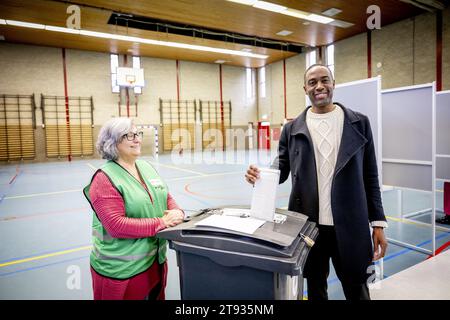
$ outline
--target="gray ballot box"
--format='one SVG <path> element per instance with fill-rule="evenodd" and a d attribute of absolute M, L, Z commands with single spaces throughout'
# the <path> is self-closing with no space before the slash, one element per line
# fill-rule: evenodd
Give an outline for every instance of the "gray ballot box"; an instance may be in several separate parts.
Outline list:
<path fill-rule="evenodd" d="M 213 214 L 222 214 L 223 208 L 206 209 L 195 213 L 187 221 L 176 226 L 160 231 L 156 236 L 169 240 L 169 246 L 176 251 L 180 279 L 181 299 L 185 300 L 198 299 L 212 300 L 219 299 L 284 300 L 295 300 L 303 298 L 303 270 L 309 251 L 317 236 L 318 230 L 315 223 L 309 221 L 307 216 L 294 212 L 280 209 L 276 209 L 276 213 L 286 218 L 281 222 L 266 222 L 252 234 L 238 232 L 231 230 L 206 226 L 195 226 L 197 222 Z M 249 207 L 228 206 L 225 208 L 240 208 L 245 209 Z"/>

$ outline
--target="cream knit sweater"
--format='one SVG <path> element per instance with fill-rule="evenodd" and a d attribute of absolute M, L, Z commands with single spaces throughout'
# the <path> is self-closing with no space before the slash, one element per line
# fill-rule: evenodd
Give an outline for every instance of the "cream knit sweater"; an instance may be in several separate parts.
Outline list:
<path fill-rule="evenodd" d="M 344 111 L 336 104 L 334 110 L 324 114 L 313 113 L 310 108 L 307 112 L 306 120 L 307 126 L 311 136 L 314 147 L 319 195 L 319 224 L 334 226 L 331 205 L 331 187 L 335 170 L 336 162 L 342 136 L 344 117 Z"/>

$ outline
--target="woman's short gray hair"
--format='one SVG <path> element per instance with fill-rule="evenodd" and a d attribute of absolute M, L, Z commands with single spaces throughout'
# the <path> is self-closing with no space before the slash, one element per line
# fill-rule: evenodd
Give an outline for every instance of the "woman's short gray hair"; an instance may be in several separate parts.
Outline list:
<path fill-rule="evenodd" d="M 100 130 L 97 140 L 96 147 L 98 152 L 102 157 L 103 159 L 112 160 L 117 160 L 118 157 L 117 144 L 121 142 L 123 135 L 127 134 L 132 129 L 133 125 L 133 121 L 129 118 L 121 117 L 117 117 L 109 120 L 104 124 Z"/>

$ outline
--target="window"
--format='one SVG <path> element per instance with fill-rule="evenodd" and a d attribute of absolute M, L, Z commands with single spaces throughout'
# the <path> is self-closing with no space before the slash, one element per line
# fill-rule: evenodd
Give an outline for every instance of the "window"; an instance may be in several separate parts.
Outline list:
<path fill-rule="evenodd" d="M 252 98 L 252 90 L 253 92 L 252 83 L 252 69 L 250 68 L 246 68 L 246 94 L 247 98 Z"/>
<path fill-rule="evenodd" d="M 112 92 L 114 93 L 118 93 L 120 92 L 120 88 L 117 84 L 117 67 L 119 66 L 118 59 L 118 55 L 116 54 L 111 54 L 111 78 Z"/>
<path fill-rule="evenodd" d="M 312 65 L 317 63 L 316 53 L 316 49 L 312 49 L 311 51 L 307 52 L 306 58 L 306 62 L 307 68 Z"/>
<path fill-rule="evenodd" d="M 140 68 L 140 57 L 135 56 L 134 55 L 132 60 L 133 62 L 133 68 Z"/>
<path fill-rule="evenodd" d="M 265 98 L 266 96 L 266 86 L 265 67 L 261 67 L 259 70 L 259 93 L 261 98 Z"/>
<path fill-rule="evenodd" d="M 326 49 L 326 61 L 327 65 L 332 72 L 334 78 L 334 45 L 328 45 Z"/>
<path fill-rule="evenodd" d="M 133 61 L 133 68 L 138 69 L 142 68 L 141 67 L 140 58 L 141 57 L 133 56 L 132 63 Z M 137 94 L 142 94 L 142 88 L 140 87 L 134 87 L 134 93 Z"/>

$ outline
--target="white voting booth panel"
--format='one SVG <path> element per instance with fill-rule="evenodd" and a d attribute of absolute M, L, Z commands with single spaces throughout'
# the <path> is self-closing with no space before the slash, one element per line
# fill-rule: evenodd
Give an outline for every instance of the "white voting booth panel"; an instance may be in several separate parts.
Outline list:
<path fill-rule="evenodd" d="M 428 254 L 435 254 L 435 195 L 436 183 L 435 179 L 436 163 L 435 159 L 436 149 L 436 99 L 435 83 L 391 89 L 382 91 L 383 125 L 383 151 L 383 183 L 392 186 L 426 192 L 432 196 L 432 207 L 424 210 L 431 211 L 430 233 L 432 240 L 432 250 L 428 250 L 398 239 L 389 239 L 390 242 Z M 402 204 L 400 203 L 399 211 L 402 211 Z M 403 211 L 399 213 L 403 219 Z M 401 193 L 398 198 L 402 199 Z"/>
<path fill-rule="evenodd" d="M 432 174 L 433 118 L 432 109 L 434 93 L 432 84 L 423 86 L 407 87 L 382 91 L 383 117 L 383 131 L 384 135 L 383 146 L 383 166 L 384 172 L 383 183 L 390 185 L 421 190 L 432 191 Z"/>
<path fill-rule="evenodd" d="M 436 178 L 439 180 L 450 181 L 450 91 L 444 91 L 442 92 L 438 92 L 436 96 Z"/>

